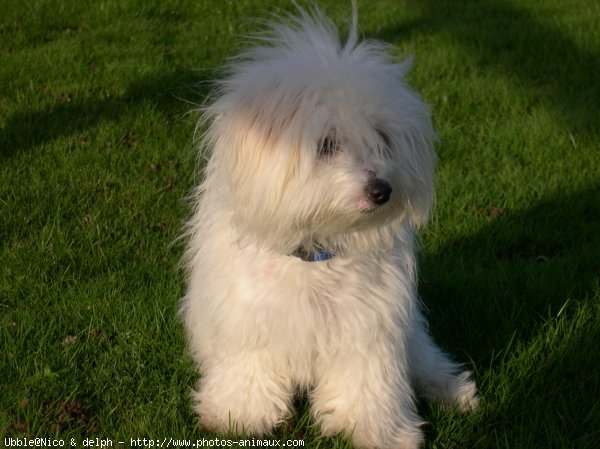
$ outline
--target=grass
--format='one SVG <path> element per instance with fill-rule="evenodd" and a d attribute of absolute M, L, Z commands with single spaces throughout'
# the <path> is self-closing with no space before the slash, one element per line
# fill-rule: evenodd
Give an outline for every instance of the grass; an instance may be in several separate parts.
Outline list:
<path fill-rule="evenodd" d="M 188 392 L 196 380 L 175 311 L 184 286 L 177 266 L 182 246 L 173 243 L 188 212 L 182 199 L 195 181 L 192 142 L 195 116 L 185 114 L 207 93 L 200 83 L 213 77 L 215 68 L 242 46 L 239 36 L 258 27 L 249 17 L 264 18 L 274 6 L 290 9 L 289 2 L 238 1 L 84 1 L 74 2 L 5 0 L 0 25 L 0 431 L 3 437 L 55 437 L 67 441 L 95 437 L 131 442 L 129 438 L 204 438 L 190 409 Z M 395 43 L 398 57 L 413 53 L 417 62 L 409 80 L 431 104 L 440 138 L 437 206 L 434 218 L 422 235 L 421 290 L 436 339 L 472 370 L 481 388 L 482 406 L 478 414 L 464 417 L 435 405 L 421 404 L 429 448 L 597 448 L 600 444 L 600 261 L 600 27 L 600 6 L 593 0 L 380 1 L 359 3 L 363 33 Z M 349 447 L 344 439 L 322 439 L 306 419 L 306 404 L 300 402 L 298 416 L 276 432 L 277 439 L 304 438 L 307 447 Z M 331 0 L 320 2 L 339 24 L 345 23 L 350 7 Z"/>

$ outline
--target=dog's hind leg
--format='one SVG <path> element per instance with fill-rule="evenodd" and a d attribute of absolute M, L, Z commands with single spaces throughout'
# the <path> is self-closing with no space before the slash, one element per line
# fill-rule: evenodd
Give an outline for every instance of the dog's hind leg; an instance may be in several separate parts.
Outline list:
<path fill-rule="evenodd" d="M 431 337 L 427 332 L 425 321 L 419 310 L 415 320 L 413 331 L 408 341 L 409 361 L 412 381 L 418 393 L 430 400 L 437 401 L 447 404 L 456 404 L 462 412 L 477 409 L 479 400 L 476 385 L 470 378 L 471 372 L 461 370 L 460 365 L 453 361 L 436 345 Z"/>

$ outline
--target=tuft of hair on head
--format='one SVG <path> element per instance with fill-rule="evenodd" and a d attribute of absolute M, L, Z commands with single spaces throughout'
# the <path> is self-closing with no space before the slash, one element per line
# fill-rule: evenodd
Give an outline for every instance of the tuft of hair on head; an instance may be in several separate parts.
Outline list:
<path fill-rule="evenodd" d="M 358 42 L 358 8 L 355 0 L 351 0 L 352 13 L 350 31 L 348 37 L 346 46 L 350 47 L 355 47 Z"/>
<path fill-rule="evenodd" d="M 359 44 L 358 8 L 355 0 L 350 1 L 352 14 L 346 39 L 342 41 L 338 34 L 338 28 L 328 16 L 319 8 L 315 2 L 308 2 L 306 6 L 302 6 L 298 1 L 292 0 L 295 11 L 278 11 L 272 14 L 272 18 L 262 22 L 266 31 L 262 33 L 248 36 L 252 44 L 259 42 L 281 46 L 289 43 L 298 42 L 298 37 L 305 41 L 307 37 L 314 37 L 313 44 L 318 43 L 320 39 L 324 38 L 328 41 L 335 42 L 340 52 L 349 53 Z M 245 53 L 246 57 L 252 54 Z"/>

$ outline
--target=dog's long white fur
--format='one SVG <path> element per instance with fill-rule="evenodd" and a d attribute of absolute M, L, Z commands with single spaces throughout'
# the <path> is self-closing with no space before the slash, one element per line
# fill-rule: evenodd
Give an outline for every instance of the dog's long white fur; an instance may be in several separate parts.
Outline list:
<path fill-rule="evenodd" d="M 427 222 L 433 202 L 434 136 L 427 106 L 402 80 L 411 63 L 392 64 L 386 45 L 372 41 L 359 42 L 356 21 L 347 43 L 341 43 L 336 27 L 318 11 L 301 11 L 298 17 L 272 25 L 272 33 L 230 63 L 202 117 L 208 127 L 202 145 L 208 159 L 202 184 L 192 194 L 194 210 L 186 229 L 189 241 L 185 257 L 189 284 L 181 305 L 191 353 L 202 375 L 193 399 L 202 426 L 215 430 L 266 434 L 289 415 L 294 395 L 299 391 L 308 393 L 312 414 L 326 436 L 342 432 L 351 436 L 356 447 L 416 448 L 422 440 L 421 421 L 414 408 L 415 391 L 430 399 L 457 404 L 463 411 L 477 406 L 476 385 L 430 340 L 416 293 L 415 229 Z M 374 204 L 364 188 L 375 176 L 391 186 L 391 196 L 385 204 Z M 300 247 L 308 251 L 324 248 L 336 253 L 327 262 L 307 262 L 290 254 Z M 324 156 L 318 150 L 325 137 L 334 135 L 335 152 Z"/>

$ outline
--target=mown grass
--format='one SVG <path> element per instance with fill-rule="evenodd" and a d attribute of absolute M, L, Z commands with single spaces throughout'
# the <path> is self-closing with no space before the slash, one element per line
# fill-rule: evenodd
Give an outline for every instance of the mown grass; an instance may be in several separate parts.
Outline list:
<path fill-rule="evenodd" d="M 239 36 L 258 27 L 249 17 L 264 18 L 275 6 L 290 10 L 289 2 L 143 1 L 68 2 L 6 0 L 0 20 L 0 399 L 0 432 L 7 437 L 110 438 L 129 442 L 129 438 L 202 437 L 187 397 L 195 379 L 176 312 L 184 281 L 177 268 L 182 246 L 173 243 L 188 212 L 182 199 L 195 181 L 192 144 L 195 116 L 185 114 L 207 94 L 203 82 L 214 77 L 216 67 L 243 45 Z M 596 448 L 600 443 L 600 285 L 600 80 L 600 6 L 592 0 L 379 1 L 359 3 L 363 34 L 396 43 L 398 57 L 415 54 L 415 67 L 409 79 L 431 104 L 440 137 L 437 208 L 431 224 L 422 234 L 421 291 L 436 339 L 475 372 L 482 394 L 481 411 L 467 418 L 434 405 L 421 403 L 421 412 L 428 421 L 426 448 Z M 343 439 L 322 439 L 307 420 L 305 403 L 295 418 L 276 432 L 277 438 L 303 438 L 308 447 L 347 447 Z M 350 6 L 324 0 L 321 5 L 343 26 Z"/>

